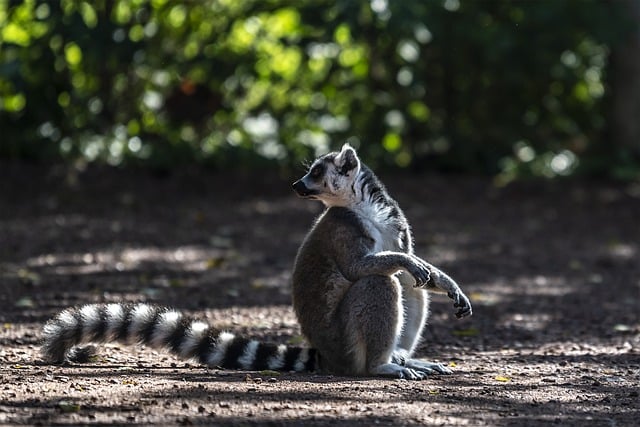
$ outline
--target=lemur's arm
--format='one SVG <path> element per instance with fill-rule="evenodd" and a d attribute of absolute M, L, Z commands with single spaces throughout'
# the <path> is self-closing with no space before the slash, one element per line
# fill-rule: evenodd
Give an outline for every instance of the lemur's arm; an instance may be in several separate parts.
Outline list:
<path fill-rule="evenodd" d="M 365 255 L 341 266 L 342 272 L 348 280 L 355 281 L 363 277 L 371 275 L 391 275 L 401 270 L 405 270 L 415 278 L 415 287 L 420 287 L 434 292 L 445 293 L 454 301 L 454 307 L 459 308 L 455 314 L 458 319 L 472 314 L 472 307 L 468 298 L 453 279 L 439 269 L 416 256 L 398 252 L 381 252 Z"/>
<path fill-rule="evenodd" d="M 429 265 L 430 275 L 428 282 L 423 287 L 428 290 L 440 293 L 446 293 L 454 302 L 454 307 L 459 308 L 455 316 L 459 318 L 468 316 L 472 314 L 472 308 L 468 298 L 453 279 L 445 273 L 436 267 L 425 262 L 425 264 Z M 416 283 L 416 287 L 421 286 Z"/>
<path fill-rule="evenodd" d="M 426 286 L 430 275 L 430 266 L 425 262 L 416 256 L 400 252 L 385 251 L 381 252 L 374 252 L 374 240 L 367 237 L 350 227 L 344 227 L 336 232 L 339 237 L 333 240 L 333 246 L 334 260 L 338 268 L 347 280 L 354 282 L 364 277 L 375 275 L 391 276 L 401 270 L 405 270 L 414 277 L 418 286 Z"/>
<path fill-rule="evenodd" d="M 378 275 L 384 275 L 389 276 L 396 273 L 401 270 L 405 270 L 414 277 L 417 286 L 426 286 L 430 277 L 430 269 L 427 263 L 414 256 L 399 252 L 386 251 L 370 254 L 362 255 L 341 266 L 343 273 L 348 280 L 355 281 L 365 276 Z"/>

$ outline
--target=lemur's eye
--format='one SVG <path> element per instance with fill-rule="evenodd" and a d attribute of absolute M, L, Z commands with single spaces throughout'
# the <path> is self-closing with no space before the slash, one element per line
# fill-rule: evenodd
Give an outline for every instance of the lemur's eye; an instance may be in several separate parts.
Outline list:
<path fill-rule="evenodd" d="M 310 172 L 310 176 L 313 178 L 319 178 L 322 174 L 322 168 L 318 165 L 314 167 L 313 167 Z"/>

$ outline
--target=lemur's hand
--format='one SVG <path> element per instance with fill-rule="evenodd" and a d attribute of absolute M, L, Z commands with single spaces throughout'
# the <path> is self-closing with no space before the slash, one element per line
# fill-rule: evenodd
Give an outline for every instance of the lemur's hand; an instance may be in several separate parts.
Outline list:
<path fill-rule="evenodd" d="M 461 290 L 457 290 L 453 292 L 448 292 L 448 296 L 454 301 L 454 307 L 459 309 L 455 314 L 457 318 L 460 318 L 472 315 L 472 308 L 469 300 L 465 294 Z"/>
<path fill-rule="evenodd" d="M 422 287 L 426 286 L 430 279 L 430 272 L 429 265 L 418 258 L 415 258 L 413 262 L 406 266 L 406 270 L 414 277 L 415 281 L 415 287 Z"/>

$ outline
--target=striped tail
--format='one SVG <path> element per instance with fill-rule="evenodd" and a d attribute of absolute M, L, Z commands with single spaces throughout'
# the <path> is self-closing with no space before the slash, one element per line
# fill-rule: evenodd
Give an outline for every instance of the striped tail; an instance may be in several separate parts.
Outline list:
<path fill-rule="evenodd" d="M 50 363 L 61 363 L 72 358 L 74 347 L 81 344 L 107 342 L 121 342 L 126 344 L 141 343 L 154 348 L 164 348 L 184 359 L 195 359 L 199 362 L 210 367 L 220 367 L 230 369 L 292 371 L 314 371 L 316 367 L 316 350 L 312 349 L 265 343 L 235 336 L 231 333 L 219 330 L 202 321 L 190 318 L 173 309 L 149 304 L 115 304 L 91 304 L 64 310 L 47 322 L 43 329 L 43 342 L 41 350 L 44 359 Z"/>

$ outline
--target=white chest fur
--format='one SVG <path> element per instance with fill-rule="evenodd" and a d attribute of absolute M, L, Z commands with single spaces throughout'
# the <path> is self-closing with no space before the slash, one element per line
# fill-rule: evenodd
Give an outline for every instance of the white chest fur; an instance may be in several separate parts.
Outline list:
<path fill-rule="evenodd" d="M 391 208 L 381 204 L 368 204 L 360 204 L 355 210 L 362 222 L 369 236 L 375 240 L 373 252 L 376 253 L 384 251 L 395 251 L 403 249 L 397 222 L 390 214 Z"/>

